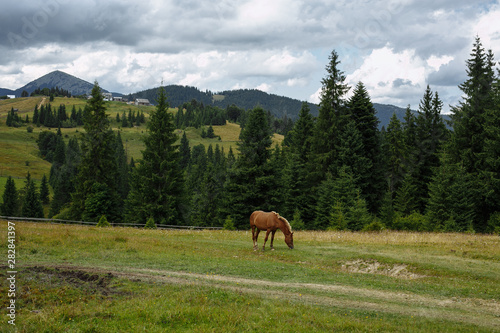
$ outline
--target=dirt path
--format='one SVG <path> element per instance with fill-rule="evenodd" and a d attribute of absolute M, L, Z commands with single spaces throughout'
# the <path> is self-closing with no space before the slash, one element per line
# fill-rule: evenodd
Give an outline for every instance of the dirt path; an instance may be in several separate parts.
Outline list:
<path fill-rule="evenodd" d="M 397 314 L 408 316 L 417 316 L 435 319 L 439 318 L 457 322 L 466 323 L 500 331 L 500 303 L 494 300 L 459 298 L 434 298 L 430 296 L 362 288 L 343 285 L 336 285 L 289 283 L 215 275 L 190 273 L 162 270 L 129 268 L 123 269 L 115 267 L 90 267 L 66 265 L 37 265 L 40 267 L 56 269 L 66 272 L 71 271 L 110 275 L 135 281 L 152 281 L 173 284 L 200 285 L 225 289 L 239 292 L 259 294 L 263 297 L 285 299 L 295 302 L 341 308 L 354 309 Z M 35 269 L 35 266 L 25 267 L 26 270 Z"/>
<path fill-rule="evenodd" d="M 45 102 L 46 98 L 44 96 L 38 106 L 38 109 L 42 108 L 41 107 Z"/>

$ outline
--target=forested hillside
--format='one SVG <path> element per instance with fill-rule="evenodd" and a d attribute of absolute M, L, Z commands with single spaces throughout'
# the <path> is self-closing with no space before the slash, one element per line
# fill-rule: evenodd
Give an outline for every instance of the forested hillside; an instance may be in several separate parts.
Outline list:
<path fill-rule="evenodd" d="M 104 215 L 111 222 L 159 223 L 248 228 L 248 217 L 253 210 L 273 210 L 288 218 L 295 229 L 372 230 L 384 229 L 432 231 L 500 232 L 500 91 L 499 74 L 491 51 L 485 51 L 478 37 L 465 69 L 468 77 L 460 86 L 464 96 L 459 105 L 453 106 L 452 126 L 448 129 L 441 115 L 443 104 L 437 92 L 428 87 L 424 90 L 416 113 L 408 108 L 402 118 L 394 114 L 385 128 L 380 129 L 376 111 L 363 82 L 349 88 L 336 52 L 332 51 L 322 84 L 322 97 L 317 116 L 313 115 L 310 104 L 302 102 L 296 123 L 273 117 L 263 106 L 254 106 L 248 110 L 232 105 L 239 95 L 225 97 L 231 104 L 225 108 L 195 100 L 181 103 L 176 113 L 168 112 L 171 101 L 163 87 L 158 90 L 156 111 L 150 113 L 143 138 L 142 159 L 129 162 L 120 134 L 112 131 L 101 92 L 97 82 L 82 113 L 75 115 L 75 125 L 82 121 L 84 132 L 80 139 L 73 138 L 66 144 L 59 133 L 39 137 L 40 152 L 53 164 L 48 182 L 54 191 L 50 205 L 50 216 L 97 221 Z M 204 136 L 215 137 L 214 128 L 228 121 L 240 124 L 241 130 L 237 151 L 226 151 L 219 145 L 190 145 L 185 132 L 177 145 L 179 129 L 201 128 Z M 18 190 L 10 180 L 5 188 L 2 209 L 3 214 L 39 214 L 39 192 L 27 176 L 25 189 Z M 44 110 L 44 117 L 53 117 L 51 126 L 62 124 L 65 111 L 59 108 L 57 112 Z M 281 131 L 286 137 L 281 145 L 272 146 L 272 133 Z M 131 124 L 141 124 L 141 117 L 135 114 Z M 37 212 L 31 213 L 23 207 L 35 207 Z M 346 97 L 349 89 L 354 91 L 350 98 Z M 199 92 L 200 97 L 214 95 Z M 14 122 L 30 121 L 16 118 Z"/>

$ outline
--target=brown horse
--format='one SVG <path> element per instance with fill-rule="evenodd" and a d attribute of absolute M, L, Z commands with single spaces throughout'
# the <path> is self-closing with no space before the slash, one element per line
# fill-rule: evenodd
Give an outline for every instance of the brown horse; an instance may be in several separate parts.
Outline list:
<path fill-rule="evenodd" d="M 257 250 L 258 248 L 257 242 L 258 236 L 261 230 L 266 230 L 266 236 L 264 241 L 263 250 L 265 249 L 265 245 L 268 239 L 269 233 L 272 233 L 270 249 L 274 251 L 273 244 L 274 236 L 277 229 L 281 230 L 285 236 L 285 242 L 291 250 L 294 248 L 293 241 L 293 234 L 292 229 L 288 221 L 277 213 L 273 211 L 273 212 L 254 211 L 250 217 L 250 225 L 252 229 L 252 237 L 254 245 L 254 250 Z"/>

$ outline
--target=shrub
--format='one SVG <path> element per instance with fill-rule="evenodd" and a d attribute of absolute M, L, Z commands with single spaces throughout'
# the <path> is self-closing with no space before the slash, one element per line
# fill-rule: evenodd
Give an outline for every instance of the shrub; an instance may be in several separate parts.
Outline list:
<path fill-rule="evenodd" d="M 150 217 L 147 221 L 144 228 L 147 229 L 157 229 L 157 226 L 156 225 L 153 217 Z"/>
<path fill-rule="evenodd" d="M 413 231 L 428 231 L 429 227 L 429 222 L 425 216 L 417 212 L 414 212 L 409 215 L 405 216 L 400 215 L 400 213 L 396 213 L 394 221 L 394 229 L 398 230 Z"/>
<path fill-rule="evenodd" d="M 224 230 L 236 230 L 233 220 L 230 215 L 228 215 L 224 222 L 223 227 Z"/>
<path fill-rule="evenodd" d="M 105 215 L 102 215 L 97 225 L 97 227 L 110 227 L 110 225 Z"/>
<path fill-rule="evenodd" d="M 485 230 L 489 233 L 492 233 L 500 235 L 500 212 L 496 212 L 491 215 L 489 220 L 488 221 L 487 229 Z"/>
<path fill-rule="evenodd" d="M 65 220 L 71 220 L 72 218 L 71 211 L 71 207 L 66 207 L 62 209 L 61 209 L 59 213 L 51 217 L 54 219 Z"/>
<path fill-rule="evenodd" d="M 365 225 L 362 229 L 362 231 L 367 232 L 369 232 L 382 231 L 386 229 L 385 225 L 380 221 L 378 220 L 374 220 L 374 221 L 370 223 Z"/>
<path fill-rule="evenodd" d="M 290 222 L 291 225 L 293 230 L 303 230 L 305 229 L 305 225 L 301 217 L 300 211 L 297 209 L 296 209 L 293 215 L 293 219 Z"/>

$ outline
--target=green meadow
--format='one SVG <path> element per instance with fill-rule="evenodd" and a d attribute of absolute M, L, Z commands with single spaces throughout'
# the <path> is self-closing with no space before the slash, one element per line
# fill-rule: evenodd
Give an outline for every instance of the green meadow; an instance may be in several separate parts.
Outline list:
<path fill-rule="evenodd" d="M 39 156 L 36 140 L 40 132 L 50 130 L 56 132 L 56 128 L 37 127 L 33 125 L 33 133 L 28 133 L 26 126 L 15 128 L 5 126 L 5 118 L 12 107 L 19 110 L 19 115 L 24 119 L 27 114 L 32 118 L 34 106 L 42 102 L 48 104 L 48 98 L 36 97 L 0 101 L 0 178 L 6 176 L 25 177 L 29 170 L 34 179 L 41 179 L 44 174 L 49 175 L 51 165 Z M 141 151 L 145 148 L 141 138 L 146 134 L 146 126 L 122 128 L 115 120 L 118 113 L 121 117 L 124 111 L 128 114 L 129 110 L 137 113 L 143 111 L 147 120 L 150 112 L 156 109 L 152 106 L 140 106 L 130 105 L 120 102 L 106 102 L 107 109 L 112 129 L 116 131 L 120 131 L 123 142 L 129 158 L 140 159 L 142 156 Z M 190 128 L 185 129 L 191 147 L 202 144 L 206 147 L 218 144 L 227 154 L 231 146 L 234 153 L 237 154 L 237 143 L 239 139 L 240 128 L 238 124 L 228 123 L 223 126 L 213 126 L 215 134 L 221 138 L 201 138 L 202 129 Z M 85 106 L 86 100 L 74 98 L 65 98 L 57 97 L 51 104 L 57 108 L 60 104 L 66 104 L 67 114 L 71 112 L 73 105 L 77 108 Z M 75 128 L 61 128 L 62 133 L 67 141 L 72 137 L 81 135 L 84 131 L 82 127 Z M 283 141 L 283 135 L 274 134 L 273 141 L 275 145 Z M 180 141 L 183 131 L 179 129 L 177 133 Z M 175 114 L 177 109 L 173 108 L 169 110 Z"/>
<path fill-rule="evenodd" d="M 250 231 L 234 231 L 150 230 L 115 227 L 111 228 L 16 222 L 16 329 L 7 323 L 8 317 L 2 314 L 0 326 L 4 332 L 314 332 L 491 332 L 500 331 L 500 240 L 499 236 L 449 233 L 440 234 L 400 232 L 364 233 L 342 232 L 295 232 L 295 250 L 287 250 L 282 233 L 276 234 L 275 251 L 253 251 Z M 7 252 L 7 222 L 0 223 L 0 246 Z M 7 285 L 2 283 L 2 309 L 6 308 Z M 6 281 L 7 267 L 1 266 L 0 279 Z"/>

